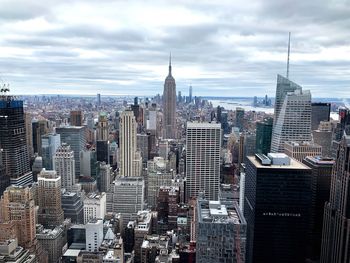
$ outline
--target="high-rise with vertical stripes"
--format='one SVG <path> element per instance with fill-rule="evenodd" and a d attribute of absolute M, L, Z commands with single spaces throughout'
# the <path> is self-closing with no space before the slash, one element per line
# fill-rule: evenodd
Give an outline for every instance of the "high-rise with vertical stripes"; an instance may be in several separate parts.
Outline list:
<path fill-rule="evenodd" d="M 203 123 L 187 122 L 186 139 L 186 166 L 187 188 L 187 198 L 197 197 L 200 192 L 203 192 L 207 200 L 218 200 L 219 187 L 220 183 L 220 159 L 221 137 L 221 124 L 217 123 Z"/>

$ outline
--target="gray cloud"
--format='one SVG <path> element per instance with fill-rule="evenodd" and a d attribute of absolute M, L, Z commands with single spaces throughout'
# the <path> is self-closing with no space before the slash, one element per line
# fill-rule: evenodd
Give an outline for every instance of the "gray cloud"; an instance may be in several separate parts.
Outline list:
<path fill-rule="evenodd" d="M 177 83 L 177 89 L 186 95 L 191 82 L 196 95 L 212 95 L 235 96 L 275 94 L 276 73 L 285 74 L 288 31 L 292 31 L 291 79 L 311 90 L 314 97 L 341 96 L 350 96 L 350 33 L 348 29 L 350 25 L 350 7 L 348 1 L 304 1 L 300 0 L 236 1 L 180 1 L 74 1 L 64 2 L 56 0 L 48 1 L 0 0 L 0 76 L 11 84 L 13 92 L 17 94 L 40 93 L 126 94 L 151 96 L 162 92 L 164 79 L 166 75 L 169 52 L 173 53 L 173 73 Z"/>

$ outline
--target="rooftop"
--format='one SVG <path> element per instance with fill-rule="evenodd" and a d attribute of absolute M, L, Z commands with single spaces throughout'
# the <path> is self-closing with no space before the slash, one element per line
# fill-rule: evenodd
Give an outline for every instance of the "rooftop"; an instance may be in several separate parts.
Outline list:
<path fill-rule="evenodd" d="M 248 160 L 251 161 L 254 166 L 258 168 L 265 169 L 277 169 L 275 168 L 282 169 L 310 169 L 309 167 L 296 160 L 292 158 L 290 158 L 290 164 L 288 165 L 278 165 L 274 164 L 268 165 L 264 165 L 260 162 L 257 160 L 255 156 L 247 156 Z M 281 156 L 286 154 L 277 153 L 272 154 L 275 156 Z"/>

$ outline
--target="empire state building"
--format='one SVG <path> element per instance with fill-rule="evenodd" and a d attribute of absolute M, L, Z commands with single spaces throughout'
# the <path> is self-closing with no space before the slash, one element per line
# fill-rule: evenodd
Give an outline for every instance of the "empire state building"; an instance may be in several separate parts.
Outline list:
<path fill-rule="evenodd" d="M 164 120 L 164 137 L 168 139 L 172 139 L 176 137 L 176 87 L 175 80 L 172 75 L 171 57 L 170 55 L 169 64 L 169 73 L 165 80 L 164 87 L 163 98 Z"/>

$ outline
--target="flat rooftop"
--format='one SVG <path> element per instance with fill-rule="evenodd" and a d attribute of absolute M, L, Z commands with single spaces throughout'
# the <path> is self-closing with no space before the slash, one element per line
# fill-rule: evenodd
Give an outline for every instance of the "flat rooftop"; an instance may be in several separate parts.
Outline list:
<path fill-rule="evenodd" d="M 247 156 L 248 160 L 250 160 L 253 164 L 255 166 L 258 168 L 265 169 L 277 169 L 275 168 L 282 169 L 312 169 L 302 163 L 292 158 L 290 158 L 290 165 L 272 165 L 274 164 L 268 165 L 262 165 L 258 160 L 257 161 L 255 156 Z"/>

